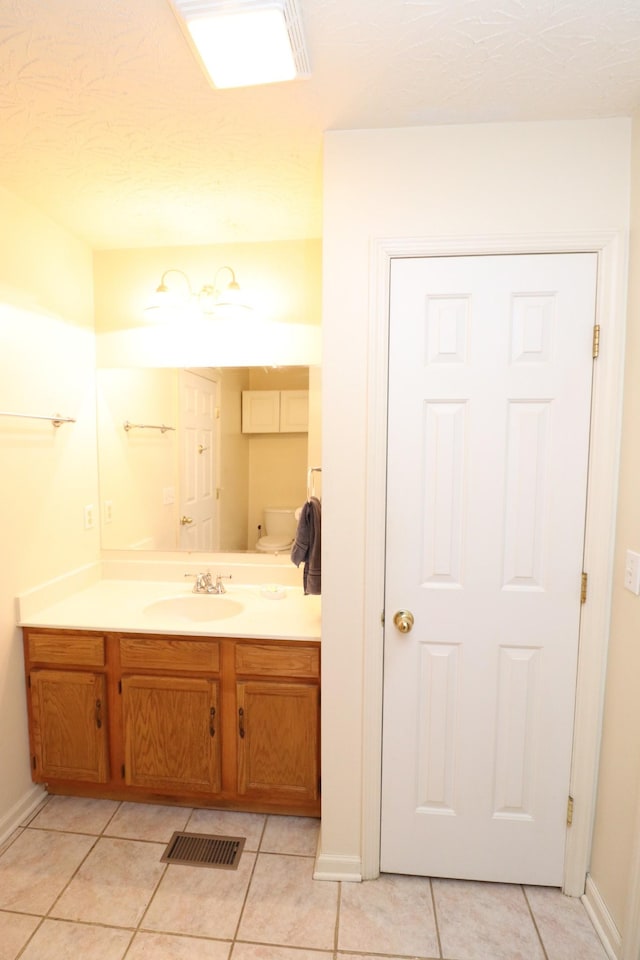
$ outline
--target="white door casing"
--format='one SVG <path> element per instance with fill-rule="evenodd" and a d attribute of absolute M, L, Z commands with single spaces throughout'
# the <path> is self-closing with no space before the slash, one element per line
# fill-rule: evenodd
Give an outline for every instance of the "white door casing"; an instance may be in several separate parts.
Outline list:
<path fill-rule="evenodd" d="M 591 376 L 591 339 L 595 307 L 596 255 L 573 255 L 422 259 L 394 261 L 391 286 L 386 635 L 381 869 L 397 872 L 533 883 L 561 884 L 564 858 L 564 821 L 568 793 L 584 529 Z M 398 606 L 410 606 L 417 617 L 412 635 L 404 637 L 392 627 L 391 615 Z"/>
<path fill-rule="evenodd" d="M 219 548 L 219 504 L 216 485 L 217 449 L 217 383 L 190 371 L 180 371 L 180 511 L 178 519 L 180 526 L 180 549 L 212 551 Z"/>

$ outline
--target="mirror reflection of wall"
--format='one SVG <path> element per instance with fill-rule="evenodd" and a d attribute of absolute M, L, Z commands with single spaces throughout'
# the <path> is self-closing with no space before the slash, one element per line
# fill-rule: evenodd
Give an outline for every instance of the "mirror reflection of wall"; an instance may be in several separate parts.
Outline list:
<path fill-rule="evenodd" d="M 190 368 L 189 373 L 156 368 L 100 369 L 98 373 L 98 441 L 103 549 L 253 551 L 259 535 L 264 533 L 264 507 L 296 507 L 304 503 L 309 452 L 307 432 L 283 432 L 249 433 L 242 431 L 242 392 L 249 390 L 296 391 L 309 389 L 309 368 L 249 368 Z M 211 419 L 201 418 L 211 396 Z M 126 431 L 124 421 L 137 425 Z M 185 400 L 190 394 L 204 399 Z"/>

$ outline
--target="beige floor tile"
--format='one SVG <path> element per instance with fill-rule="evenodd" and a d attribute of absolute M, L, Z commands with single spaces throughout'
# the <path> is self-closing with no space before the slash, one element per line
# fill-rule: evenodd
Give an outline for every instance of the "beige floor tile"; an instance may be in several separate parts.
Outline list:
<path fill-rule="evenodd" d="M 433 889 L 443 957 L 458 960 L 544 960 L 544 955 L 521 887 L 516 885 L 448 880 L 433 880 Z"/>
<path fill-rule="evenodd" d="M 267 820 L 260 848 L 260 852 L 266 852 L 308 856 L 316 856 L 320 821 L 317 819 L 291 816 L 270 815 Z"/>
<path fill-rule="evenodd" d="M 25 830 L 22 828 L 16 828 L 0 845 L 0 857 L 17 839 Z"/>
<path fill-rule="evenodd" d="M 42 915 L 46 913 L 69 881 L 96 841 L 94 837 L 77 834 L 65 834 L 27 828 L 3 854 L 0 858 L 0 908 Z"/>
<path fill-rule="evenodd" d="M 35 816 L 30 825 L 35 828 L 56 830 L 100 835 L 118 807 L 118 801 L 60 796 L 52 796 L 40 812 Z"/>
<path fill-rule="evenodd" d="M 387 955 L 365 954 L 359 954 L 342 953 L 338 952 L 336 955 L 336 960 L 406 960 L 406 958 L 400 957 L 395 957 Z M 421 958 L 421 960 L 440 960 L 440 956 L 439 952 L 431 958 Z"/>
<path fill-rule="evenodd" d="M 110 838 L 101 838 L 51 912 L 53 917 L 96 923 L 105 923 L 123 927 L 136 925 L 140 920 L 165 869 L 165 864 L 159 861 L 165 847 L 161 844 Z"/>
<path fill-rule="evenodd" d="M 418 957 L 437 957 L 439 952 L 429 879 L 386 874 L 373 881 L 342 884 L 339 920 L 338 949 L 397 955 L 410 955 Z"/>
<path fill-rule="evenodd" d="M 324 952 L 313 950 L 308 950 L 270 945 L 235 942 L 231 960 L 332 960 L 333 952 Z M 350 960 L 356 960 L 356 958 L 350 958 Z M 358 956 L 357 960 L 362 960 Z"/>
<path fill-rule="evenodd" d="M 227 960 L 231 944 L 229 942 L 154 933 L 137 933 L 125 960 Z"/>
<path fill-rule="evenodd" d="M 525 891 L 549 960 L 606 960 L 606 954 L 583 906 L 579 899 L 564 896 L 558 888 L 526 887 Z"/>
<path fill-rule="evenodd" d="M 131 931 L 99 926 L 95 926 L 56 920 L 45 920 L 21 956 L 21 960 L 70 960 L 70 958 L 95 958 L 101 960 L 122 960 L 132 936 Z"/>
<path fill-rule="evenodd" d="M 246 837 L 245 850 L 254 851 L 258 850 L 266 819 L 265 815 L 230 811 L 195 809 L 192 814 L 185 829 L 190 832 L 205 833 L 228 836 Z"/>
<path fill-rule="evenodd" d="M 333 949 L 337 908 L 338 884 L 331 881 L 314 881 L 312 877 L 314 864 L 313 859 L 280 855 L 259 854 L 239 929 L 238 940 L 329 950 Z"/>
<path fill-rule="evenodd" d="M 40 918 L 0 911 L 0 960 L 14 960 L 40 922 Z"/>
<path fill-rule="evenodd" d="M 168 843 L 174 831 L 183 831 L 191 813 L 190 808 L 127 802 L 123 802 L 105 830 L 105 836 L 114 836 L 124 838 L 154 841 Z"/>
<path fill-rule="evenodd" d="M 233 939 L 244 901 L 255 859 L 255 854 L 244 851 L 236 870 L 170 865 L 141 924 L 143 930 L 224 939 Z"/>

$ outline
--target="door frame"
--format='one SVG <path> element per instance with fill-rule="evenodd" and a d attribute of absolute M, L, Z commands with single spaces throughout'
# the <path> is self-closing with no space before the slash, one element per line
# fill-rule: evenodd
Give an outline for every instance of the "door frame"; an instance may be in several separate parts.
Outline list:
<path fill-rule="evenodd" d="M 463 256 L 597 252 L 596 322 L 602 330 L 600 354 L 594 366 L 584 557 L 584 568 L 589 574 L 588 600 L 581 611 L 572 762 L 570 788 L 574 803 L 573 823 L 567 834 L 563 891 L 570 896 L 583 896 L 589 861 L 595 809 L 612 586 L 623 388 L 627 259 L 627 238 L 620 230 L 533 235 L 395 238 L 372 239 L 369 251 L 369 337 L 367 355 L 368 406 L 367 427 L 368 444 L 365 501 L 365 547 L 362 784 L 362 879 L 374 879 L 380 871 L 383 661 L 384 628 L 381 624 L 385 576 L 385 551 L 389 293 L 391 259 L 402 257 Z"/>

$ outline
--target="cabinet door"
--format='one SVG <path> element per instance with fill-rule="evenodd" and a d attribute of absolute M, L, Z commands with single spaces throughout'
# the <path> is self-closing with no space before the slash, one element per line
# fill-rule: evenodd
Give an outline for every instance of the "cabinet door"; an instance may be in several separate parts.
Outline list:
<path fill-rule="evenodd" d="M 319 689 L 317 685 L 279 681 L 246 680 L 237 682 L 238 730 L 238 794 L 304 801 L 312 801 L 318 798 Z"/>
<path fill-rule="evenodd" d="M 282 390 L 280 397 L 280 432 L 308 432 L 308 390 Z"/>
<path fill-rule="evenodd" d="M 127 785 L 176 792 L 198 791 L 212 793 L 220 790 L 220 756 L 218 722 L 218 686 L 216 682 L 203 678 L 178 678 L 151 676 L 129 676 L 122 679 L 123 715 L 125 748 L 125 781 Z"/>
<path fill-rule="evenodd" d="M 250 390 L 242 392 L 242 433 L 251 433 L 280 432 L 280 391 Z"/>
<path fill-rule="evenodd" d="M 102 783 L 108 780 L 108 753 L 106 715 L 106 684 L 104 675 L 88 672 L 43 670 L 31 670 L 30 677 L 32 713 L 31 721 L 32 739 L 35 758 L 34 780 L 59 779 Z"/>

